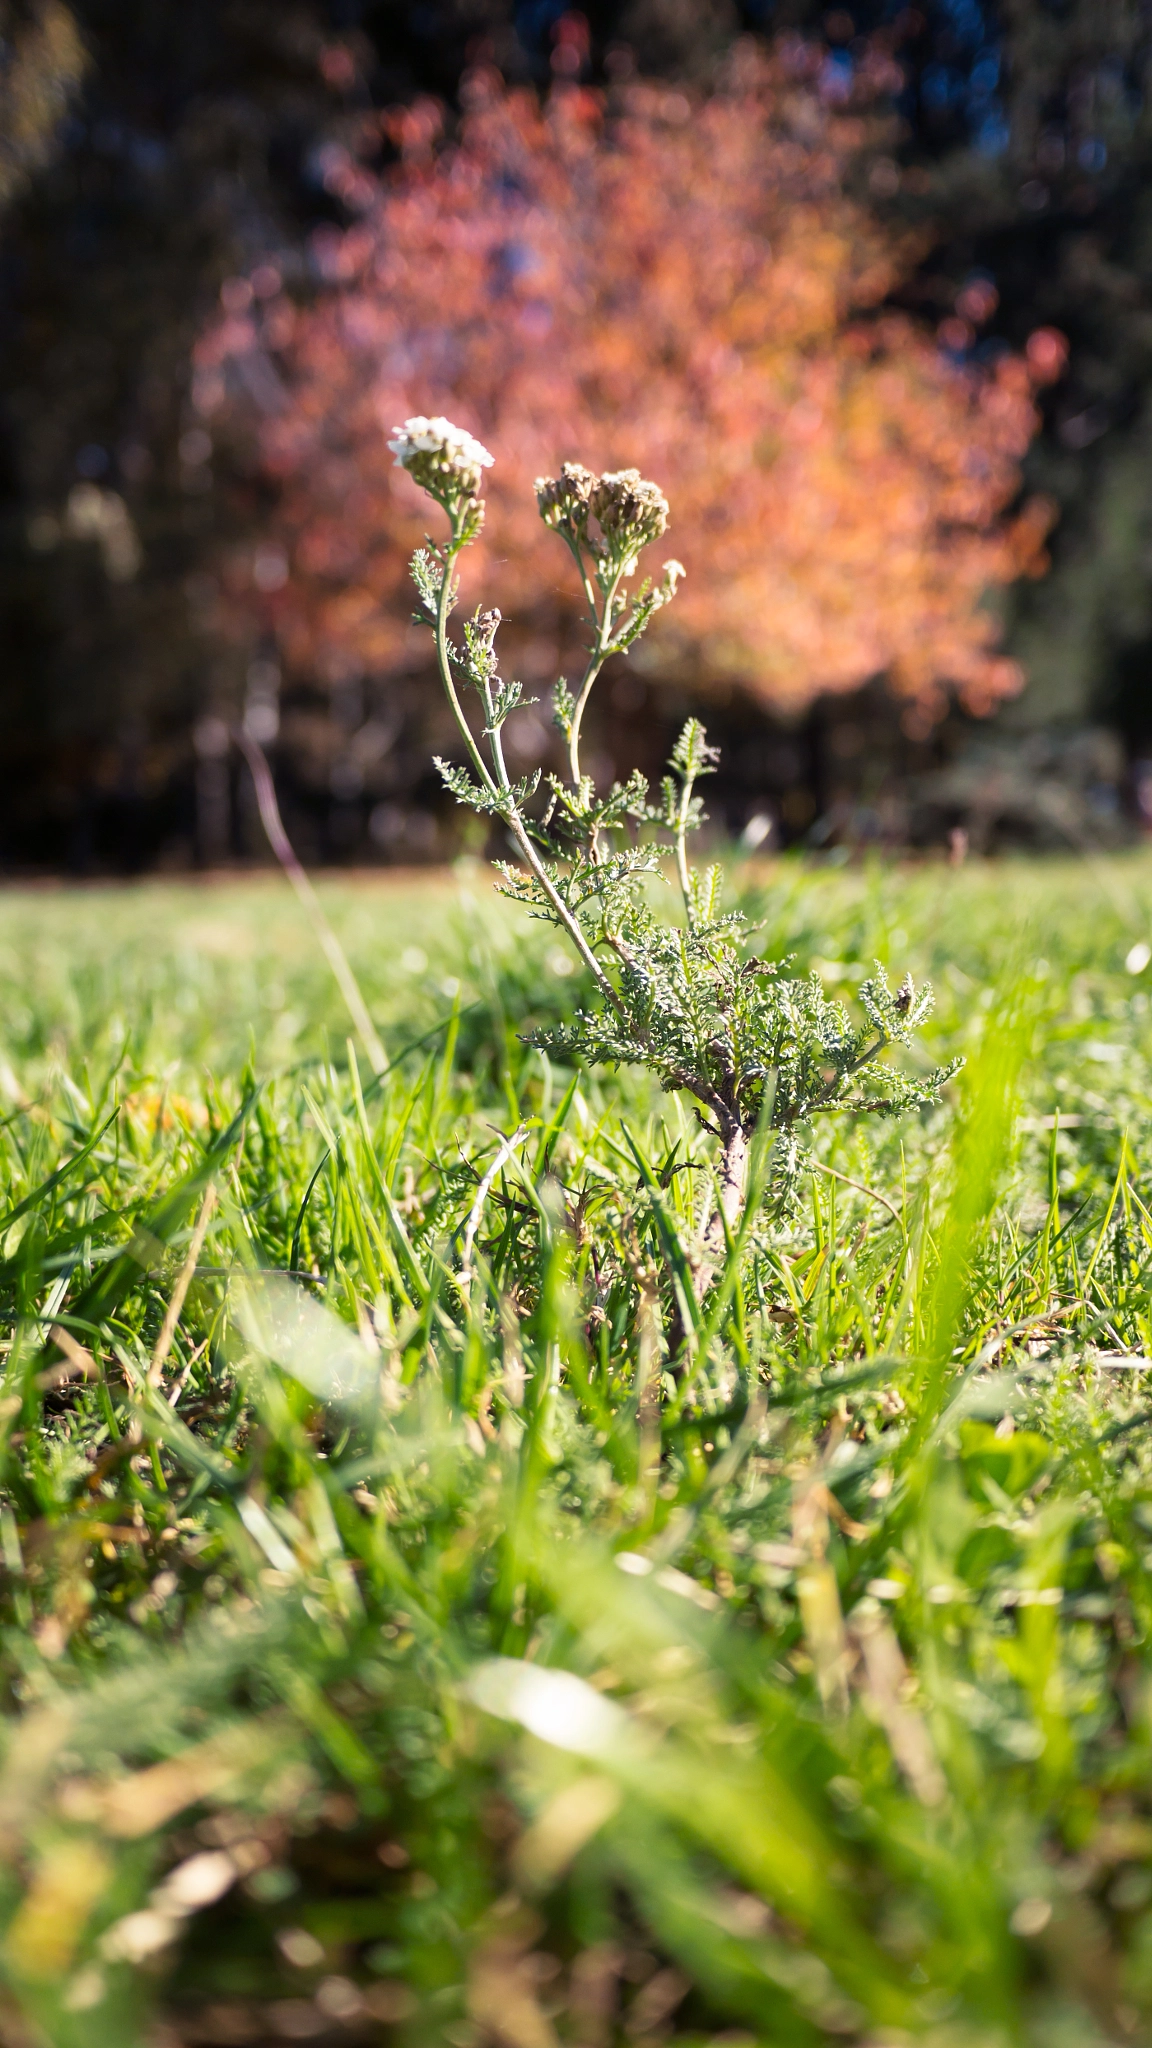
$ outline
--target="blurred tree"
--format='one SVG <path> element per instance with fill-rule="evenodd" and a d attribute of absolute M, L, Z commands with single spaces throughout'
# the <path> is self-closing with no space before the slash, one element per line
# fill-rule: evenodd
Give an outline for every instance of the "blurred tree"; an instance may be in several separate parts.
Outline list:
<path fill-rule="evenodd" d="M 1152 733 L 1152 363 L 1152 25 L 1145 11 L 1103 0 L 1075 0 L 1055 15 L 1035 0 L 1017 0 L 1010 17 L 1013 61 L 1009 116 L 1016 219 L 994 242 L 991 251 L 1013 300 L 1023 295 L 1067 331 L 1071 344 L 1069 375 L 1051 412 L 1049 432 L 1036 452 L 1034 472 L 1063 508 L 1057 574 L 1050 589 L 1018 603 L 1014 637 L 1037 682 L 1023 714 L 1034 719 L 1102 713 L 1118 722 L 1132 744 L 1148 746 Z"/>
<path fill-rule="evenodd" d="M 187 362 L 192 337 L 223 275 L 257 246 L 298 235 L 312 202 L 306 154 L 329 109 L 330 95 L 317 66 L 325 28 L 304 10 L 212 0 L 192 8 L 157 0 L 78 0 L 73 12 L 90 61 L 82 92 L 62 130 L 63 149 L 9 216 L 0 266 L 6 315 L 0 351 L 0 610 L 11 655 L 0 690 L 9 799 L 2 834 L 10 857 L 133 865 L 156 854 L 158 834 L 190 852 L 189 818 L 174 815 L 170 792 L 217 653 L 189 636 L 189 592 L 219 516 L 202 466 L 188 460 Z"/>
<path fill-rule="evenodd" d="M 49 161 L 57 141 L 60 122 L 86 68 L 84 48 L 73 13 L 59 0 L 5 0 L 0 9 L 0 207 L 6 206 L 23 188 L 29 178 Z"/>
<path fill-rule="evenodd" d="M 851 86 L 869 33 L 885 34 L 904 75 L 894 100 L 904 129 L 852 188 L 858 206 L 892 213 L 892 233 L 933 231 L 933 251 L 893 285 L 897 308 L 940 325 L 949 361 L 991 372 L 997 350 L 1020 351 L 1037 322 L 1064 330 L 1073 344 L 1067 377 L 1044 401 L 1045 428 L 1023 460 L 1026 484 L 1060 501 L 1051 577 L 1001 591 L 1009 647 L 1037 678 L 1010 716 L 1082 715 L 1085 705 L 1112 703 L 1135 739 L 1148 734 L 1144 672 L 1152 646 L 1149 477 L 1148 34 L 1144 13 L 1116 0 L 927 0 L 892 17 L 885 0 L 819 9 L 805 0 L 587 0 L 582 14 L 555 0 L 102 0 L 9 0 L 0 11 L 0 112 L 8 153 L 0 162 L 0 195 L 9 201 L 0 264 L 0 625 L 8 652 L 0 705 L 6 800 L 0 857 L 50 863 L 185 858 L 193 845 L 192 785 L 200 789 L 201 854 L 241 843 L 214 717 L 242 691 L 270 690 L 267 648 L 255 651 L 256 683 L 245 684 L 240 657 L 206 636 L 209 560 L 224 521 L 239 543 L 266 516 L 266 486 L 204 459 L 187 393 L 189 348 L 222 284 L 273 248 L 289 281 L 317 224 L 347 230 L 352 218 L 325 178 L 325 143 L 351 140 L 362 113 L 431 93 L 453 100 L 465 67 L 494 62 L 511 81 L 612 82 L 659 72 L 707 86 L 732 32 L 795 23 L 823 40 L 829 87 Z M 334 807 L 326 761 L 360 717 L 348 691 L 312 708 L 317 787 Z M 403 819 L 421 749 L 392 742 L 382 844 Z M 806 739 L 775 744 L 774 762 L 806 760 L 816 802 L 826 776 Z M 17 92 L 42 112 L 25 127 L 12 112 Z"/>
<path fill-rule="evenodd" d="M 1044 404 L 1044 425 L 1024 463 L 1025 481 L 1059 505 L 1049 577 L 1018 584 L 1002 605 L 1007 644 L 1034 680 L 1004 715 L 1009 726 L 1111 717 L 1136 747 L 1152 748 L 1152 693 L 1145 682 L 1152 651 L 1152 15 L 1129 0 L 923 0 L 899 11 L 885 0 L 848 0 L 845 5 L 779 0 L 770 21 L 821 34 L 842 81 L 850 82 L 869 36 L 890 36 L 905 79 L 894 100 L 904 128 L 888 164 L 874 163 L 867 197 L 902 224 L 931 225 L 934 245 L 922 266 L 899 286 L 897 300 L 946 324 L 946 344 L 960 360 L 988 361 L 999 347 L 1021 348 L 1037 324 L 1055 326 L 1071 342 L 1067 373 Z M 614 38 L 637 32 L 640 65 L 702 75 L 713 60 L 719 8 L 683 6 L 680 0 L 637 0 L 608 24 L 592 5 L 593 60 L 603 63 Z M 770 10 L 730 7 L 725 19 L 744 29 L 766 26 Z M 538 51 L 547 44 L 559 7 L 531 9 Z M 974 287 L 985 297 L 983 322 L 957 306 Z"/>
<path fill-rule="evenodd" d="M 1051 496 L 1061 511 L 1052 539 L 1053 571 L 1044 582 L 1016 588 L 1007 610 L 1007 642 L 1033 678 L 1024 698 L 1007 713 L 1008 726 L 1112 716 L 1135 742 L 1152 740 L 1152 695 L 1146 683 L 1152 636 L 1152 17 L 1123 0 L 1005 0 L 997 7 L 954 0 L 925 7 L 906 24 L 900 53 L 907 81 L 898 101 L 906 134 L 876 197 L 903 223 L 931 218 L 940 234 L 932 256 L 915 281 L 912 298 L 943 316 L 951 345 L 965 358 L 1021 342 L 1037 321 L 1059 328 L 1071 343 L 1067 373 L 1045 406 L 1045 424 L 1024 465 L 1028 482 Z M 964 298 L 974 290 L 996 298 L 984 331 L 966 316 Z M 850 32 L 869 18 L 863 7 L 842 17 Z"/>
<path fill-rule="evenodd" d="M 889 60 L 862 67 L 851 102 L 827 86 L 821 49 L 791 37 L 761 56 L 747 46 L 706 102 L 652 86 L 627 86 L 607 105 L 585 89 L 560 87 L 543 113 L 534 95 L 504 91 L 494 74 L 472 74 L 466 115 L 448 150 L 439 151 L 442 109 L 427 99 L 383 119 L 403 162 L 381 179 L 362 160 L 381 130 L 375 115 L 363 122 L 361 155 L 331 143 L 324 175 L 350 222 L 312 235 L 318 289 L 300 299 L 267 263 L 225 287 L 225 312 L 197 345 L 194 401 L 217 434 L 240 422 L 254 429 L 257 473 L 279 485 L 278 548 L 258 539 L 228 566 L 223 617 L 234 597 L 277 638 L 294 670 L 341 685 L 349 675 L 392 676 L 423 666 L 424 649 L 409 625 L 408 556 L 423 532 L 420 505 L 387 456 L 388 429 L 407 413 L 445 411 L 476 429 L 498 454 L 475 575 L 493 585 L 489 548 L 520 635 L 522 668 L 576 656 L 550 541 L 533 515 L 531 478 L 569 456 L 605 469 L 635 462 L 667 490 L 689 579 L 669 630 L 653 629 L 651 663 L 694 688 L 736 679 L 774 707 L 795 710 L 821 690 L 848 690 L 883 672 L 929 725 L 952 685 L 979 711 L 1019 686 L 1019 672 L 997 652 L 987 588 L 1041 569 L 1048 508 L 1034 501 L 1007 519 L 1035 418 L 1031 391 L 1061 353 L 1041 335 L 1028 355 L 962 370 L 917 323 L 879 308 L 919 253 L 911 236 L 879 233 L 867 209 L 844 195 L 847 166 L 869 136 L 864 114 L 888 84 Z"/>

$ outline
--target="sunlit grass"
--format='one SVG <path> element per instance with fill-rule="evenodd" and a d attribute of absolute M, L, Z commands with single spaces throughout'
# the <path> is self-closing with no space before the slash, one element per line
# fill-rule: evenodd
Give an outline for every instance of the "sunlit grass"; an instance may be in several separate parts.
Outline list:
<path fill-rule="evenodd" d="M 924 1059 L 968 1058 L 939 1113 L 867 1134 L 827 1123 L 799 1214 L 737 1248 L 674 1356 L 673 1277 L 708 1186 L 704 1135 L 634 1075 L 564 1074 L 519 1043 L 524 1023 L 580 999 L 551 938 L 494 900 L 482 873 L 323 888 L 393 1065 L 374 1082 L 291 899 L 265 877 L 232 888 L 13 893 L 0 902 L 4 1384 L 0 1392 L 5 1748 L 0 1771 L 0 2041 L 94 2048 L 299 2039 L 593 2048 L 654 2041 L 1043 2047 L 1152 2039 L 1152 1477 L 1143 1363 L 1152 1352 L 1152 1031 L 1145 974 L 1124 965 L 1152 927 L 1152 863 L 1137 857 L 1099 872 L 1074 865 L 736 872 L 768 954 L 791 952 L 846 996 L 874 958 L 937 983 Z M 166 1345 L 165 1312 L 183 1283 L 188 1295 Z"/>

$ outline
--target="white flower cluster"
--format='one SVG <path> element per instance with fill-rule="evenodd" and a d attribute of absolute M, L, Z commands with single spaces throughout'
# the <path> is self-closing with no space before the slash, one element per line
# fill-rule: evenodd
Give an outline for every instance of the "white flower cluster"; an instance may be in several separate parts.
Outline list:
<path fill-rule="evenodd" d="M 388 444 L 395 457 L 395 466 L 405 469 L 421 484 L 436 495 L 455 494 L 474 496 L 479 490 L 482 469 L 493 466 L 494 458 L 474 436 L 443 417 L 415 416 L 395 428 Z"/>

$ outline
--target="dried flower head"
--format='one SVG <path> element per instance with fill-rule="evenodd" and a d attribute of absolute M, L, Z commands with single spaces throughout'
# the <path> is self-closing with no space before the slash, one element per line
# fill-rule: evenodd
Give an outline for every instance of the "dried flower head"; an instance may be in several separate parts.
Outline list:
<path fill-rule="evenodd" d="M 395 457 L 395 465 L 408 471 L 416 482 L 442 502 L 475 498 L 479 494 L 483 469 L 493 466 L 494 458 L 473 435 L 441 416 L 430 418 L 415 415 L 394 429 L 388 445 Z"/>
<path fill-rule="evenodd" d="M 590 497 L 590 509 L 599 523 L 608 553 L 623 562 L 627 574 L 642 548 L 662 535 L 668 526 L 669 503 L 657 484 L 643 478 L 637 469 L 630 468 L 618 472 L 606 473 L 597 480 Z"/>
<path fill-rule="evenodd" d="M 562 463 L 559 478 L 538 477 L 534 485 L 540 517 L 548 527 L 564 532 L 573 539 L 581 538 L 585 533 L 591 496 L 598 483 L 596 475 L 580 463 L 567 462 Z"/>

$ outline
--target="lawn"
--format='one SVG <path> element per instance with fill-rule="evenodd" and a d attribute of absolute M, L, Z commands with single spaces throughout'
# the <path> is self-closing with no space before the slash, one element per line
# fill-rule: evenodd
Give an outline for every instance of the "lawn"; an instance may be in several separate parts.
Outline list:
<path fill-rule="evenodd" d="M 394 2042 L 398 2048 L 792 2048 L 1087 2048 L 1152 2041 L 1152 975 L 1152 858 L 1096 863 L 733 867 L 729 890 L 755 921 L 754 947 L 851 1002 L 872 961 L 934 981 L 938 1008 L 909 1061 L 966 1060 L 938 1109 L 894 1122 L 818 1126 L 798 1207 L 746 1231 L 698 1314 L 676 1284 L 708 1187 L 708 1140 L 680 1104 L 632 1072 L 564 1072 L 518 1035 L 580 1003 L 583 984 L 555 937 L 494 897 L 483 868 L 321 885 L 390 1062 L 375 1075 L 299 907 L 279 879 L 7 893 L 0 900 L 0 1197 L 3 1750 L 0 1754 L 0 2043 L 17 2048 L 181 2048 L 201 2043 Z"/>

